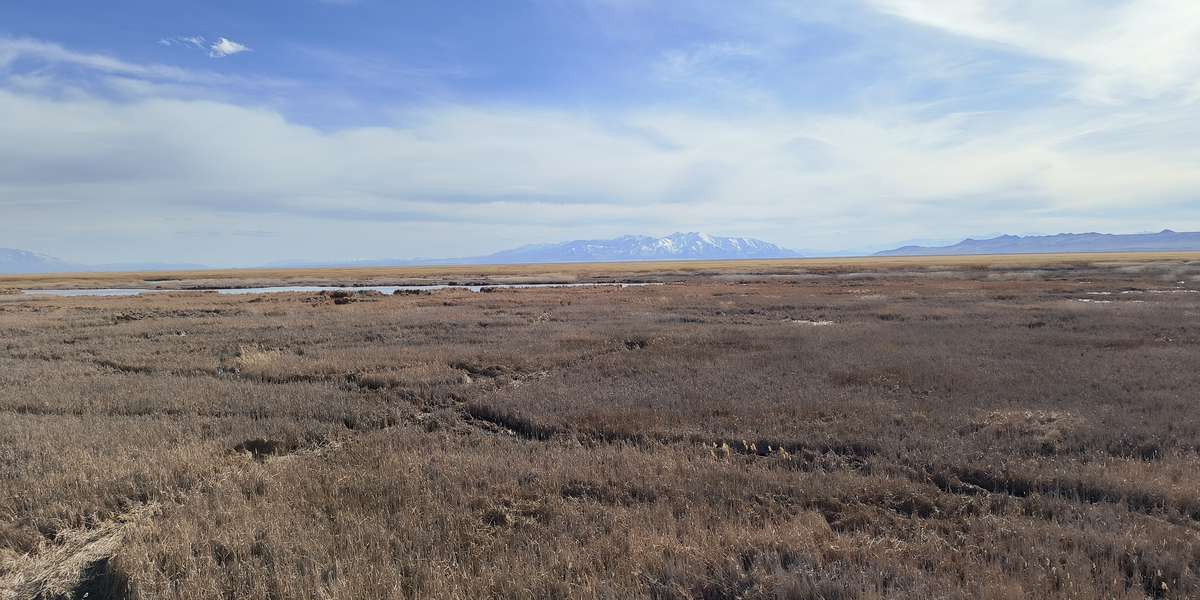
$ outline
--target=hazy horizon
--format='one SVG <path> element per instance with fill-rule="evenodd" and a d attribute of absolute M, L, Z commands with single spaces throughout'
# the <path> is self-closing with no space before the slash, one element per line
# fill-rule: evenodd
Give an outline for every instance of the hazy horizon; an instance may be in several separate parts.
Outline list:
<path fill-rule="evenodd" d="M 212 263 L 175 261 L 167 257 L 148 258 L 143 260 L 101 263 L 70 259 L 53 253 L 26 248 L 8 248 L 0 245 L 0 250 L 8 249 L 31 252 L 83 267 L 162 266 L 193 268 L 251 268 L 281 266 L 329 265 L 394 261 L 418 264 L 437 264 L 441 262 L 484 258 L 509 251 L 541 246 L 557 246 L 570 243 L 589 241 L 607 241 L 626 236 L 664 237 L 693 233 L 708 234 L 708 232 L 675 232 L 663 235 L 629 234 L 602 239 L 549 240 L 511 247 L 498 248 L 474 255 L 418 256 L 377 256 L 328 258 L 320 256 L 301 256 L 258 263 Z M 1011 233 L 992 233 L 972 235 L 950 239 L 931 239 L 927 238 L 902 240 L 889 244 L 858 248 L 846 248 L 830 251 L 788 247 L 780 245 L 783 250 L 793 251 L 804 257 L 821 258 L 868 256 L 879 252 L 913 246 L 924 247 L 947 247 L 971 240 L 988 240 L 1004 236 L 1031 237 L 1047 237 L 1093 233 L 1113 235 L 1143 235 L 1169 232 L 1182 233 L 1169 227 L 1153 231 L 1101 232 Z M 713 236 L 718 237 L 746 237 L 742 236 Z M 772 243 L 771 240 L 757 240 Z"/>
<path fill-rule="evenodd" d="M 882 249 L 913 242 L 944 243 L 991 235 L 1200 230 L 1200 152 L 1192 141 L 1200 131 L 1200 5 L 1156 0 L 1045 3 L 860 0 L 816 7 L 764 1 L 732 5 L 626 0 L 539 0 L 493 7 L 461 2 L 403 6 L 374 0 L 209 3 L 182 7 L 144 0 L 111 5 L 51 1 L 0 5 L 0 244 L 88 264 L 165 262 L 241 267 L 288 260 L 332 261 L 477 256 L 526 244 L 684 231 L 757 238 L 806 253 Z"/>

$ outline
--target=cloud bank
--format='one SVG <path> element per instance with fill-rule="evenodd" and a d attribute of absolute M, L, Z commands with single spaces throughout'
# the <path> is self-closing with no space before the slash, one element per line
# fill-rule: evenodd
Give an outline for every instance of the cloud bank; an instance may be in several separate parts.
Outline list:
<path fill-rule="evenodd" d="M 1147 0 L 1112 2 L 1072 0 L 1032 3 L 1021 0 L 960 0 L 950 3 L 933 0 L 870 0 L 880 10 L 951 34 L 975 38 L 1041 57 L 1070 64 L 1078 69 L 1078 93 L 1085 99 L 1110 103 L 1124 100 L 1176 96 L 1195 101 L 1200 90 L 1200 54 L 1197 47 L 1200 36 L 1200 3 L 1171 0 Z"/>
<path fill-rule="evenodd" d="M 1085 11 L 1081 3 L 1059 2 L 1044 10 L 1025 3 L 962 2 L 951 7 L 917 0 L 870 0 L 871 28 L 897 28 L 895 47 L 875 39 L 860 40 L 834 65 L 891 55 L 902 76 L 869 76 L 834 108 L 797 105 L 794 90 L 774 87 L 768 81 L 790 65 L 788 36 L 682 44 L 638 66 L 648 85 L 714 99 L 710 107 L 649 101 L 597 111 L 469 98 L 440 98 L 394 109 L 368 126 L 325 127 L 293 117 L 287 104 L 268 95 L 255 102 L 225 95 L 245 79 L 131 62 L 27 38 L 0 41 L 0 239 L 73 258 L 71 244 L 110 260 L 149 259 L 147 249 L 172 248 L 164 259 L 237 264 L 289 258 L 329 259 L 478 254 L 519 243 L 681 229 L 759 237 L 794 247 L 832 249 L 888 245 L 899 240 L 983 233 L 1046 233 L 1088 229 L 1120 231 L 1200 228 L 1195 196 L 1200 187 L 1200 112 L 1195 91 L 1194 9 L 1147 0 Z M 228 39 L 170 38 L 163 44 L 205 48 L 224 57 L 249 49 Z M 1019 101 L 980 102 L 973 93 L 983 87 L 1029 86 Z M 325 235 L 345 240 L 335 254 L 312 255 L 311 240 Z M 60 73 L 64 65 L 93 74 L 83 86 L 77 73 Z M 1071 13 L 1088 15 L 1088 27 L 1070 26 Z M 837 71 L 821 74 L 825 86 L 838 86 Z M 265 232 L 263 236 L 233 236 L 239 229 Z M 1168 11 L 1147 17 L 1133 7 Z"/>

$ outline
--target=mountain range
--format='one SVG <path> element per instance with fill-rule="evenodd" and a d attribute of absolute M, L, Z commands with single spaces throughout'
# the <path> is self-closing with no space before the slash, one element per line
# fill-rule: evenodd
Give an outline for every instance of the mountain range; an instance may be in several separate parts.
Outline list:
<path fill-rule="evenodd" d="M 369 267 L 422 265 L 507 264 L 638 261 L 659 260 L 719 260 L 785 258 L 800 257 L 798 253 L 764 241 L 750 238 L 711 236 L 703 233 L 689 232 L 660 237 L 629 235 L 600 240 L 579 240 L 557 243 L 529 245 L 481 256 L 443 259 L 389 259 L 331 263 L 327 262 L 292 261 L 273 263 L 267 266 L 278 268 Z"/>
<path fill-rule="evenodd" d="M 660 237 L 631 235 L 599 240 L 578 240 L 559 243 L 529 245 L 481 256 L 437 259 L 393 259 L 329 262 L 299 261 L 276 262 L 264 266 L 274 268 L 365 267 L 430 265 L 553 263 L 661 260 L 718 260 L 796 258 L 800 253 L 760 240 L 741 237 L 725 237 L 689 232 Z M 1134 234 L 1070 233 L 1046 236 L 1021 236 L 1005 235 L 988 239 L 969 239 L 949 246 L 927 246 L 911 245 L 875 253 L 876 256 L 910 256 L 1109 252 L 1200 251 L 1200 232 L 1179 232 L 1164 230 L 1158 233 Z M 201 269 L 206 267 L 196 264 L 132 263 L 89 265 L 70 263 L 54 257 L 21 250 L 0 248 L 0 274 L 18 274 L 99 271 L 156 271 Z"/>
<path fill-rule="evenodd" d="M 977 240 L 969 238 L 953 245 L 936 247 L 926 246 L 907 246 L 875 253 L 876 256 L 925 256 L 948 255 L 1021 254 L 1050 253 L 1126 252 L 1187 251 L 1200 251 L 1200 232 L 1176 232 L 1168 229 L 1157 233 L 1136 234 L 1071 233 L 1043 236 L 1024 236 L 1004 235 L 993 238 Z"/>
<path fill-rule="evenodd" d="M 783 258 L 798 257 L 798 253 L 767 242 L 751 238 L 711 236 L 703 233 L 689 232 L 660 237 L 628 235 L 606 240 L 578 240 L 559 243 L 530 245 L 481 256 L 458 258 L 387 259 L 352 261 L 288 261 L 269 263 L 266 268 L 369 267 L 425 265 L 550 263 L 559 262 L 599 262 L 657 260 L 721 260 Z M 87 265 L 70 263 L 53 257 L 20 250 L 0 248 L 0 273 L 13 274 L 98 271 L 139 271 L 203 269 L 204 265 L 151 263 L 137 264 Z"/>

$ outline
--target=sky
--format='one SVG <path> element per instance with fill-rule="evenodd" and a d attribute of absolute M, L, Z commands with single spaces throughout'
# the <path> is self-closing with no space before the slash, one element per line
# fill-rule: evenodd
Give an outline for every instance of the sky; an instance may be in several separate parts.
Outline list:
<path fill-rule="evenodd" d="M 818 251 L 882 249 L 913 240 L 953 242 L 967 236 L 1097 231 L 1118 233 L 1200 229 L 1200 3 L 1193 0 L 855 0 L 834 1 L 570 0 L 396 2 L 383 0 L 215 0 L 205 2 L 10 0 L 0 4 L 0 244 L 89 264 L 156 261 L 245 266 L 292 259 L 331 260 L 472 256 L 529 243 L 691 231 L 760 238 L 795 249 Z"/>

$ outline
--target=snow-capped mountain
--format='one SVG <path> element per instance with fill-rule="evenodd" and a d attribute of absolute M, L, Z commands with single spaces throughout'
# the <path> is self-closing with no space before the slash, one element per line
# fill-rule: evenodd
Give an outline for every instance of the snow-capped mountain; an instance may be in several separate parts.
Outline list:
<path fill-rule="evenodd" d="M 584 262 L 640 260 L 745 259 L 787 258 L 800 256 L 795 252 L 767 242 L 751 238 L 711 236 L 703 233 L 689 232 L 660 237 L 628 235 L 606 240 L 579 240 L 560 243 L 533 245 L 500 252 L 480 258 L 479 262 L 494 263 Z"/>

